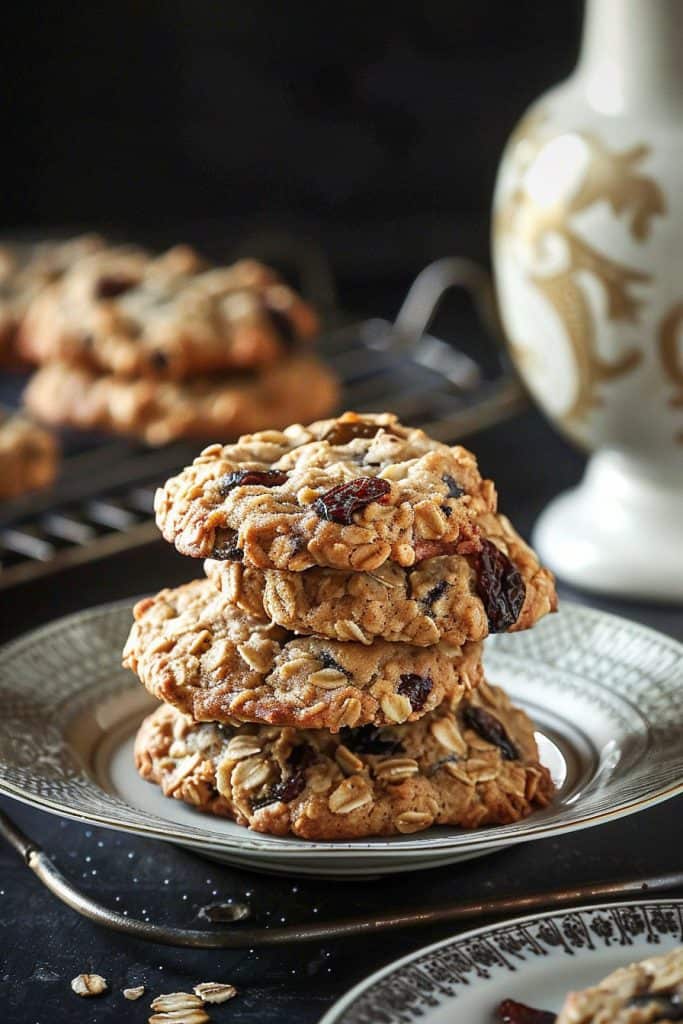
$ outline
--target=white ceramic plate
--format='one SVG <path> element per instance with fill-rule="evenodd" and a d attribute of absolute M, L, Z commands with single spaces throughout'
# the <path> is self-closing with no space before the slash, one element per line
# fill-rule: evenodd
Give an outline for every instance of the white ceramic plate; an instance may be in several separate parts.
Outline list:
<path fill-rule="evenodd" d="M 325 843 L 260 835 L 163 797 L 158 787 L 142 781 L 134 770 L 131 753 L 133 732 L 154 703 L 130 672 L 120 668 L 120 653 L 131 622 L 131 603 L 94 608 L 46 626 L 0 649 L 0 791 L 47 810 L 99 824 L 181 843 L 215 858 L 264 870 L 337 875 L 376 874 L 430 867 L 472 857 L 518 842 L 569 832 L 637 811 L 683 791 L 683 701 L 683 646 L 637 624 L 568 604 L 527 633 L 492 637 L 487 643 L 486 665 L 491 681 L 502 684 L 536 721 L 542 759 L 550 767 L 559 789 L 554 805 L 516 824 L 469 831 L 444 826 L 408 836 Z"/>
<path fill-rule="evenodd" d="M 372 975 L 349 992 L 321 1019 L 320 1024 L 437 1024 L 494 1024 L 496 1007 L 507 998 L 547 1011 L 558 1012 L 567 992 L 593 985 L 617 968 L 649 956 L 661 954 L 683 942 L 683 900 L 658 900 L 601 905 L 535 915 L 500 924 L 480 928 L 416 951 Z"/>

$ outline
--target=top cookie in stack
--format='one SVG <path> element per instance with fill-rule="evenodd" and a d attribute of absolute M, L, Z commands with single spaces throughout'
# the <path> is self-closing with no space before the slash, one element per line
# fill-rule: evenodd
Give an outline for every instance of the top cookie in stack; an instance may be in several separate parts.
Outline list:
<path fill-rule="evenodd" d="M 339 418 L 241 438 L 236 445 L 208 447 L 193 463 L 156 493 L 156 520 L 165 538 L 186 555 L 208 558 L 207 573 L 234 602 L 253 614 L 265 613 L 289 629 L 368 643 L 376 636 L 424 645 L 482 639 L 490 632 L 527 628 L 557 606 L 553 578 L 498 510 L 493 481 L 482 479 L 474 456 L 462 446 L 450 447 L 429 438 L 423 431 L 402 426 L 395 416 L 346 413 Z"/>
<path fill-rule="evenodd" d="M 394 416 L 345 414 L 339 418 L 244 436 L 235 445 L 213 445 L 156 493 L 155 509 L 162 534 L 186 555 L 205 559 L 206 577 L 139 602 L 123 661 L 164 704 L 141 728 L 135 750 L 139 770 L 169 794 L 262 831 L 323 838 L 413 832 L 438 823 L 467 826 L 516 820 L 551 799 L 553 781 L 539 761 L 531 722 L 501 691 L 485 685 L 481 641 L 490 632 L 527 628 L 557 605 L 552 577 L 498 511 L 494 485 L 481 477 L 472 453 L 431 440 L 424 432 L 402 426 Z"/>
<path fill-rule="evenodd" d="M 137 434 L 153 445 L 188 436 L 203 437 L 258 429 L 266 423 L 286 424 L 302 410 L 313 416 L 328 412 L 336 401 L 337 387 L 329 372 L 306 351 L 319 328 L 315 312 L 270 269 L 253 260 L 243 260 L 229 267 L 208 267 L 190 247 L 180 245 L 157 257 L 137 247 L 102 247 L 81 257 L 34 298 L 22 319 L 17 343 L 20 355 L 41 367 L 26 390 L 25 403 L 37 416 L 53 424 Z"/>

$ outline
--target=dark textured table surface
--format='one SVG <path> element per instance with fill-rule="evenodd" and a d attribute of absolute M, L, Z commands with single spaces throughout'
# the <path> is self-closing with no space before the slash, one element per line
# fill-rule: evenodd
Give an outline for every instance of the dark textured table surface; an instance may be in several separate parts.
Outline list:
<path fill-rule="evenodd" d="M 261 923 L 315 919 L 390 908 L 438 906 L 442 901 L 519 893 L 554 886 L 679 868 L 683 831 L 683 798 L 620 821 L 564 837 L 529 844 L 461 865 L 366 882 L 269 877 L 220 866 L 172 846 L 60 819 L 8 800 L 0 802 L 26 831 L 40 842 L 69 877 L 100 900 L 136 916 L 193 926 L 198 908 L 217 899 L 247 899 Z M 406 930 L 373 938 L 240 952 L 188 951 L 153 946 L 101 930 L 54 900 L 8 847 L 0 846 L 0 1020 L 18 1024 L 147 1020 L 149 997 L 127 1004 L 120 994 L 126 985 L 145 984 L 149 994 L 187 989 L 203 980 L 227 980 L 239 987 L 239 999 L 211 1009 L 212 1020 L 250 1024 L 313 1024 L 339 995 L 375 969 L 410 951 L 454 932 L 453 926 Z M 194 568 L 160 541 L 146 549 L 62 574 L 47 585 L 22 587 L 0 598 L 0 640 L 6 640 L 53 617 L 95 604 L 182 581 Z M 536 413 L 530 412 L 470 439 L 485 472 L 498 480 L 502 507 L 526 534 L 548 498 L 580 477 L 583 460 L 551 431 Z M 564 596 L 621 613 L 683 639 L 682 609 L 622 604 L 564 592 Z M 80 972 L 99 972 L 109 980 L 112 992 L 102 999 L 79 1000 L 69 989 L 69 980 Z"/>

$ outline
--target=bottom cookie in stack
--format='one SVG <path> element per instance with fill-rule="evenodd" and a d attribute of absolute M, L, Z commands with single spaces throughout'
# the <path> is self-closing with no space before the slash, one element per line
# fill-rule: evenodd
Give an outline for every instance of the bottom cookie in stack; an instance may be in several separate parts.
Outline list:
<path fill-rule="evenodd" d="M 548 769 L 540 763 L 532 722 L 501 688 L 482 683 L 453 710 L 445 703 L 416 721 L 399 725 L 344 728 L 339 732 L 264 725 L 199 723 L 168 705 L 162 705 L 140 725 L 135 747 L 136 766 L 142 777 L 160 785 L 165 795 L 184 801 L 202 811 L 230 818 L 256 831 L 280 836 L 290 833 L 309 840 L 337 840 L 417 832 L 438 824 L 475 828 L 483 825 L 512 823 L 549 804 L 555 791 Z"/>

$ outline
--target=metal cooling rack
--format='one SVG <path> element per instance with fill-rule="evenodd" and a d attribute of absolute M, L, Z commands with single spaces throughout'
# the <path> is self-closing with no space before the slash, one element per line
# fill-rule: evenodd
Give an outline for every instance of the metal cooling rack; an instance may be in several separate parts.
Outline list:
<path fill-rule="evenodd" d="M 429 264 L 415 279 L 395 320 L 372 318 L 358 322 L 334 312 L 320 342 L 319 353 L 340 376 L 343 390 L 341 407 L 360 411 L 393 410 L 405 424 L 422 426 L 438 439 L 451 442 L 515 414 L 525 403 L 523 391 L 503 351 L 490 278 L 482 268 L 468 260 L 448 259 Z M 156 540 L 159 536 L 151 515 L 154 488 L 197 455 L 197 441 L 150 449 L 139 443 L 99 436 L 67 434 L 64 439 L 66 455 L 58 484 L 48 491 L 5 503 L 0 509 L 0 590 Z M 470 295 L 484 333 L 496 342 L 492 370 L 489 344 L 488 360 L 467 354 L 454 345 L 430 333 L 429 327 L 445 294 L 452 288 L 464 289 Z M 320 307 L 329 307 L 329 277 L 324 273 L 317 275 L 326 293 L 308 296 Z"/>

